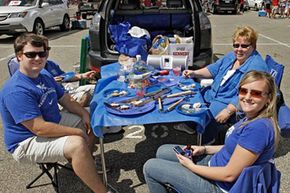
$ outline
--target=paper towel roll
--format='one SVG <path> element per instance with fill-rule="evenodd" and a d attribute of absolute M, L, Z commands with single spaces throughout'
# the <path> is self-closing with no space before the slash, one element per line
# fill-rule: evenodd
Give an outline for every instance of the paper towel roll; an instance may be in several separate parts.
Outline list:
<path fill-rule="evenodd" d="M 172 69 L 172 65 L 173 63 L 177 63 L 180 64 L 183 70 L 188 68 L 188 56 L 183 56 L 165 55 L 148 55 L 147 60 L 147 65 L 153 66 L 154 68 L 159 69 Z"/>

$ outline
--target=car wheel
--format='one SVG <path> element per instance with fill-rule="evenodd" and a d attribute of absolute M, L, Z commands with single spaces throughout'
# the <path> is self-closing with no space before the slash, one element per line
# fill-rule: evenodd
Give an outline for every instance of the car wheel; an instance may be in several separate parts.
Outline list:
<path fill-rule="evenodd" d="M 61 31 L 68 31 L 70 28 L 70 17 L 69 19 L 68 15 L 65 15 L 63 19 L 63 22 L 60 26 Z"/>
<path fill-rule="evenodd" d="M 44 26 L 41 20 L 37 19 L 34 24 L 33 31 L 35 34 L 39 35 L 43 35 L 44 33 Z"/>

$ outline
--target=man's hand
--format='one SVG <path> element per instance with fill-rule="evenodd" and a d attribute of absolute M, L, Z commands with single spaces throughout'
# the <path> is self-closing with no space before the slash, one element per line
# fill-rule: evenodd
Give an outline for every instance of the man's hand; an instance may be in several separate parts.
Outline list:
<path fill-rule="evenodd" d="M 85 110 L 83 111 L 85 111 L 82 116 L 82 120 L 87 132 L 87 134 L 90 134 L 92 130 L 90 124 L 90 117 L 89 113 Z"/>
<path fill-rule="evenodd" d="M 84 79 L 91 79 L 95 78 L 96 72 L 94 71 L 89 71 L 81 74 Z"/>

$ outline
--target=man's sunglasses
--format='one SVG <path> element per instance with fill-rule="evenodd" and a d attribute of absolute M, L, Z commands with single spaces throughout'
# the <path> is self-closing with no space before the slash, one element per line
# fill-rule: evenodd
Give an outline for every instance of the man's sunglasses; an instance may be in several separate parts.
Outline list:
<path fill-rule="evenodd" d="M 248 94 L 246 93 L 250 93 L 251 97 L 257 98 L 259 99 L 263 97 L 263 95 L 267 94 L 266 95 L 268 94 L 266 93 L 265 92 L 253 89 L 249 89 L 251 90 L 245 88 L 241 88 L 240 86 L 239 91 L 239 95 L 244 96 Z"/>
<path fill-rule="evenodd" d="M 41 58 L 47 57 L 47 52 L 45 51 L 41 51 L 43 52 L 28 52 L 22 53 L 28 58 L 35 58 L 37 55 Z"/>
<path fill-rule="evenodd" d="M 233 48 L 240 48 L 238 47 L 245 48 L 249 48 L 247 47 L 251 46 L 251 44 L 233 44 Z"/>

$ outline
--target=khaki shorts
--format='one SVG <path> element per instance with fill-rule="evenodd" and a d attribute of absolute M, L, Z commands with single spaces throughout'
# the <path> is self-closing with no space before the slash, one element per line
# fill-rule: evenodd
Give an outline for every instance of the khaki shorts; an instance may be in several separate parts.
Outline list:
<path fill-rule="evenodd" d="M 52 138 L 34 136 L 25 140 L 18 144 L 18 146 L 12 154 L 13 158 L 17 161 L 21 163 L 33 163 L 62 162 L 66 162 L 67 160 L 64 155 L 64 145 L 68 137 L 68 136 Z M 85 128 L 80 117 L 74 114 L 66 112 L 61 112 L 62 117 L 59 124 L 61 125 L 84 129 L 85 132 Z"/>

